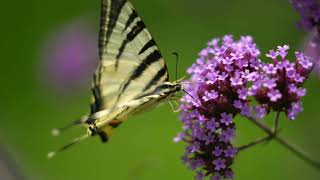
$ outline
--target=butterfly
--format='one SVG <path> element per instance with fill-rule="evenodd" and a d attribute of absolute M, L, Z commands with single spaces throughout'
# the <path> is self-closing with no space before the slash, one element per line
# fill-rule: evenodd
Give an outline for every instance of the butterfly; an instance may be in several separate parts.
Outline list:
<path fill-rule="evenodd" d="M 180 81 L 170 82 L 166 64 L 155 42 L 144 23 L 128 0 L 101 0 L 101 11 L 99 41 L 99 64 L 93 77 L 92 89 L 92 97 L 89 114 L 63 128 L 53 130 L 53 134 L 57 135 L 62 131 L 76 125 L 84 125 L 87 129 L 87 133 L 73 140 L 68 144 L 54 152 L 48 154 L 49 158 L 53 156 L 58 152 L 64 150 L 88 137 L 95 136 L 99 136 L 103 142 L 107 142 L 111 135 L 112 131 L 131 116 L 144 111 L 173 98 L 182 88 Z"/>

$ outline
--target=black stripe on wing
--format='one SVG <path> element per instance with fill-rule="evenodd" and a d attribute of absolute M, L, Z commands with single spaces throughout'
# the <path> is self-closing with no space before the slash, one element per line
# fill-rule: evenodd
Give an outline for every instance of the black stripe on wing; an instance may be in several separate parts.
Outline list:
<path fill-rule="evenodd" d="M 156 62 L 162 58 L 161 54 L 160 54 L 159 50 L 155 50 L 147 56 L 135 70 L 134 70 L 129 79 L 123 87 L 121 91 L 121 93 L 119 93 L 118 100 L 120 97 L 129 85 L 130 85 L 131 81 L 136 79 L 141 76 L 146 69 L 152 64 Z"/>
<path fill-rule="evenodd" d="M 132 12 L 129 17 L 127 21 L 124 30 L 123 28 L 123 32 L 127 29 L 138 16 L 137 12 L 134 10 L 132 10 Z"/>
<path fill-rule="evenodd" d="M 154 39 L 151 39 L 150 41 L 145 44 L 142 48 L 139 53 L 139 55 L 146 51 L 147 50 L 151 47 L 155 45 L 156 45 Z"/>
<path fill-rule="evenodd" d="M 99 45 L 99 49 L 100 57 L 101 57 L 103 53 L 104 47 L 106 47 L 108 43 L 112 33 L 117 21 L 121 11 L 127 0 L 110 0 L 111 2 L 109 10 L 108 21 L 107 27 L 106 28 L 107 8 L 108 10 L 107 4 L 107 0 L 102 0 L 102 4 L 100 26 Z"/>
<path fill-rule="evenodd" d="M 94 96 L 94 102 L 92 102 L 90 106 L 91 114 L 92 114 L 100 110 L 101 110 L 102 104 L 101 94 L 99 82 L 97 82 L 97 78 L 95 74 L 94 75 L 93 79 L 94 84 L 92 88 L 91 87 L 93 98 Z"/>
<path fill-rule="evenodd" d="M 161 91 L 166 89 L 171 90 L 172 90 L 174 86 L 171 84 L 162 84 L 157 87 L 151 92 L 145 93 L 136 97 L 135 99 L 138 99 L 153 95 L 157 94 L 161 96 L 163 96 L 166 94 L 159 94 L 160 91 L 161 93 Z M 170 92 L 169 90 L 167 93 Z"/>
<path fill-rule="evenodd" d="M 116 57 L 116 61 L 115 66 L 117 70 L 117 68 L 119 63 L 119 59 L 123 52 L 127 44 L 132 41 L 135 37 L 145 29 L 145 23 L 144 25 L 143 21 L 138 21 L 137 23 L 127 35 L 125 40 L 122 42 L 121 46 L 118 51 L 118 53 Z"/>
<path fill-rule="evenodd" d="M 166 66 L 163 66 L 158 72 L 149 82 L 145 87 L 143 90 L 144 91 L 148 90 L 149 88 L 158 83 L 161 78 L 165 75 L 166 75 L 167 71 L 167 70 Z M 168 74 L 167 77 L 165 81 L 168 81 Z"/>
<path fill-rule="evenodd" d="M 105 44 L 105 39 L 104 39 L 106 32 L 106 24 L 107 8 L 107 0 L 101 0 L 101 7 L 100 24 L 99 41 L 99 56 L 101 60 L 102 58 L 103 52 Z"/>

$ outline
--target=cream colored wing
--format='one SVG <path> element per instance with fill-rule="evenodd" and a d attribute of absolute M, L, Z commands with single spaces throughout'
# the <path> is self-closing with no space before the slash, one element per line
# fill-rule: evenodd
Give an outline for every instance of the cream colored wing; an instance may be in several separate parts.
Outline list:
<path fill-rule="evenodd" d="M 91 107 L 91 113 L 124 105 L 128 102 L 146 93 L 151 92 L 160 84 L 169 80 L 167 69 L 160 52 L 142 20 L 132 6 L 127 0 L 102 0 L 101 20 L 99 42 L 99 46 L 100 64 L 95 74 L 93 86 L 93 101 Z"/>

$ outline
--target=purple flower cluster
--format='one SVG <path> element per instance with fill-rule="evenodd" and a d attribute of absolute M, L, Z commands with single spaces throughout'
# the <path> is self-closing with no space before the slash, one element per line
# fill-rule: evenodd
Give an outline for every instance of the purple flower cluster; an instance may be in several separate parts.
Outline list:
<path fill-rule="evenodd" d="M 320 2 L 317 0 L 291 0 L 291 3 L 295 10 L 300 14 L 301 18 L 301 19 L 298 23 L 299 26 L 302 27 L 308 31 L 310 31 L 314 29 L 315 27 L 320 25 Z"/>
<path fill-rule="evenodd" d="M 296 62 L 289 62 L 286 58 L 288 48 L 287 44 L 282 47 L 279 45 L 276 51 L 272 50 L 266 56 L 272 59 L 272 63 L 264 63 L 259 59 L 260 51 L 253 42 L 252 37 L 248 36 L 241 37 L 240 41 L 234 41 L 231 35 L 223 36 L 222 42 L 219 43 L 220 39 L 214 39 L 208 43 L 208 47 L 201 51 L 197 60 L 187 71 L 191 76 L 190 80 L 185 82 L 184 87 L 187 93 L 181 100 L 181 117 L 183 124 L 183 131 L 175 139 L 176 142 L 182 140 L 188 143 L 183 160 L 191 169 L 197 171 L 196 179 L 201 179 L 206 176 L 211 176 L 212 179 L 219 179 L 223 178 L 232 179 L 233 175 L 231 167 L 234 158 L 237 152 L 236 148 L 232 146 L 231 142 L 235 136 L 235 126 L 234 119 L 237 114 L 253 118 L 260 119 L 264 117 L 272 110 L 285 112 L 290 119 L 294 119 L 302 110 L 300 99 L 307 91 L 301 87 L 311 70 L 313 66 L 309 59 L 301 53 L 296 52 Z"/>
<path fill-rule="evenodd" d="M 311 37 L 305 49 L 307 55 L 313 57 L 313 61 L 314 59 L 316 73 L 320 75 L 320 57 L 319 53 L 320 49 L 320 1 L 318 0 L 291 0 L 291 3 L 294 8 L 300 15 L 302 19 L 298 22 L 298 26 L 303 28 L 307 31 L 311 33 Z"/>
<path fill-rule="evenodd" d="M 314 64 L 314 71 L 318 76 L 320 79 L 320 44 L 319 46 L 315 46 L 311 43 L 309 43 L 313 41 L 311 40 L 314 39 L 316 35 L 317 37 L 317 32 L 313 31 L 306 40 L 306 43 L 304 43 L 304 52 L 307 56 L 312 57 Z"/>

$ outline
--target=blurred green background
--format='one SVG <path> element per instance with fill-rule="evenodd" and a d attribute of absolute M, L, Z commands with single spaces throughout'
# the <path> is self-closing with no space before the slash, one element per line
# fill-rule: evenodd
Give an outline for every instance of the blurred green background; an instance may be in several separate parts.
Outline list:
<path fill-rule="evenodd" d="M 53 127 L 60 127 L 88 112 L 90 93 L 88 79 L 84 79 L 82 84 L 70 88 L 58 87 L 59 83 L 52 82 L 47 71 L 50 52 L 43 51 L 49 40 L 55 38 L 56 32 L 75 21 L 81 21 L 91 27 L 96 38 L 100 12 L 100 0 L 89 1 L 85 0 L 54 1 L 30 0 L 28 1 L 2 1 L 1 20 L 1 67 L 0 140 L 0 144 L 10 155 L 1 154 L 13 161 L 9 168 L 17 167 L 18 178 L 33 179 L 110 179 L 115 180 L 193 179 L 193 173 L 186 168 L 179 159 L 185 149 L 183 143 L 174 144 L 172 140 L 181 127 L 178 117 L 167 104 L 146 113 L 132 118 L 118 129 L 108 144 L 102 144 L 98 138 L 93 138 L 84 142 L 69 150 L 59 154 L 52 161 L 46 158 L 47 152 L 61 146 L 70 139 L 84 132 L 81 128 L 71 130 L 59 137 L 51 137 L 50 132 Z M 295 28 L 295 21 L 299 18 L 286 0 L 169 0 L 154 1 L 140 0 L 133 0 L 133 4 L 155 38 L 170 69 L 171 78 L 174 74 L 175 62 L 171 52 L 178 52 L 180 56 L 178 75 L 182 78 L 187 67 L 195 61 L 197 54 L 211 38 L 233 33 L 237 38 L 241 35 L 252 35 L 264 54 L 278 45 L 289 44 L 291 48 L 291 58 L 294 51 L 300 48 L 306 34 Z M 294 180 L 307 179 L 315 180 L 320 178 L 320 172 L 293 155 L 286 149 L 274 142 L 243 151 L 238 155 L 233 166 L 235 173 L 235 179 L 290 179 Z M 308 93 L 303 102 L 305 110 L 293 123 L 281 117 L 281 134 L 320 160 L 320 116 L 319 105 L 320 95 L 319 91 L 320 81 L 313 75 L 306 85 Z M 235 144 L 243 144 L 265 134 L 247 121 L 238 117 L 237 122 L 238 131 Z M 274 116 L 270 115 L 266 121 L 270 124 Z M 50 73 L 61 74 L 54 71 Z"/>

